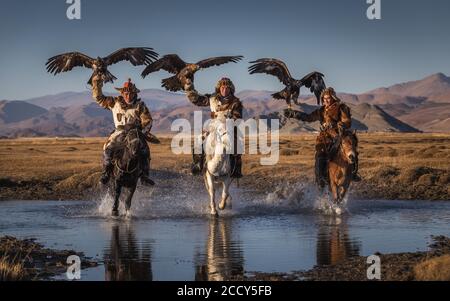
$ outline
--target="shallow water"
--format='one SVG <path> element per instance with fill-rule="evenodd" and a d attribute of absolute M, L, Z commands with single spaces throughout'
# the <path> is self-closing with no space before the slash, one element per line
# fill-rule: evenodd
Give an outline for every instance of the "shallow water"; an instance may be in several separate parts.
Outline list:
<path fill-rule="evenodd" d="M 61 249 L 75 249 L 102 262 L 98 267 L 82 270 L 82 280 L 211 280 L 226 279 L 232 275 L 255 271 L 268 272 L 285 272 L 309 269 L 316 265 L 334 264 L 350 256 L 358 255 L 367 256 L 378 252 L 385 253 L 426 250 L 431 235 L 450 235 L 450 202 L 408 201 L 352 201 L 347 205 L 349 213 L 339 217 L 325 215 L 307 206 L 290 203 L 269 202 L 268 198 L 260 202 L 240 201 L 218 219 L 210 219 L 207 215 L 207 204 L 204 199 L 193 201 L 184 207 L 177 203 L 140 200 L 133 205 L 134 216 L 131 220 L 107 218 L 109 200 L 89 201 L 0 201 L 0 235 L 12 235 L 22 238 L 33 237 L 47 247 Z M 57 279 L 65 279 L 63 275 Z"/>

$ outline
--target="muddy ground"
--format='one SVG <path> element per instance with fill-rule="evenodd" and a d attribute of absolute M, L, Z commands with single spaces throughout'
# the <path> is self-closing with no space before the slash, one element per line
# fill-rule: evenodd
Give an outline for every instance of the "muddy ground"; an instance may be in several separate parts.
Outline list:
<path fill-rule="evenodd" d="M 85 257 L 83 253 L 77 252 L 73 250 L 55 250 L 47 248 L 33 239 L 26 239 L 22 240 L 9 236 L 0 237 L 0 280 L 9 281 L 48 280 L 55 276 L 66 272 L 68 267 L 67 258 L 71 255 L 76 255 L 80 257 L 81 261 L 81 268 L 95 267 L 99 263 L 89 258 Z"/>
<path fill-rule="evenodd" d="M 100 176 L 103 138 L 24 138 L 0 140 L 0 200 L 10 200 L 89 199 L 99 189 L 98 180 Z M 371 134 L 359 134 L 360 172 L 363 178 L 362 182 L 352 184 L 350 198 L 379 199 L 399 199 L 450 200 L 450 134 L 434 134 L 375 133 Z M 244 155 L 244 178 L 240 180 L 240 186 L 266 193 L 297 183 L 313 183 L 314 175 L 314 148 L 315 134 L 304 134 L 292 136 L 280 136 L 280 158 L 278 164 L 271 166 L 264 166 L 260 164 L 261 155 Z M 159 171 L 154 174 L 156 183 L 165 181 L 157 176 L 168 172 L 188 175 L 192 155 L 174 155 L 171 150 L 169 137 L 161 137 L 161 144 L 152 144 L 152 169 Z"/>
<path fill-rule="evenodd" d="M 419 252 L 388 254 L 384 254 L 376 253 L 380 258 L 381 281 L 450 281 L 450 238 L 443 236 L 433 237 L 433 243 L 429 246 L 429 250 L 424 252 Z M 335 265 L 323 266 L 316 266 L 312 269 L 307 271 L 297 271 L 290 273 L 270 273 L 248 272 L 246 276 L 234 280 L 253 280 L 278 281 L 368 281 L 367 274 L 368 267 L 371 265 L 367 263 L 367 257 L 357 256 L 345 260 Z"/>

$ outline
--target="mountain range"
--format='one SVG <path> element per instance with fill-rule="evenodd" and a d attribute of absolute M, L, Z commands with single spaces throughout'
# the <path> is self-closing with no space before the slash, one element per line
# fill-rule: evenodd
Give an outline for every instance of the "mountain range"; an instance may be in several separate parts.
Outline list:
<path fill-rule="evenodd" d="M 434 132 L 450 132 L 450 77 L 438 72 L 423 79 L 375 89 L 362 94 L 338 93 L 339 97 L 350 106 L 354 120 L 353 127 L 361 131 Z M 92 100 L 89 90 L 84 92 L 67 92 L 22 100 L 0 100 L 0 136 L 10 137 L 33 136 L 107 136 L 113 128 L 111 112 L 100 107 Z M 194 111 L 200 109 L 190 104 L 183 94 L 173 93 L 158 89 L 146 89 L 141 91 L 140 97 L 150 108 L 154 121 L 154 132 L 169 132 L 172 121 L 178 118 L 192 119 Z M 245 90 L 236 94 L 244 103 L 244 118 L 277 117 L 286 106 L 284 101 L 273 100 L 271 96 L 273 92 L 261 90 Z M 289 120 L 280 131 L 290 133 L 318 130 L 318 123 L 305 124 L 299 121 Z M 302 104 L 297 108 L 308 113 L 315 109 L 315 98 L 310 95 L 303 95 L 300 100 Z M 207 108 L 204 108 L 204 119 L 208 118 Z"/>

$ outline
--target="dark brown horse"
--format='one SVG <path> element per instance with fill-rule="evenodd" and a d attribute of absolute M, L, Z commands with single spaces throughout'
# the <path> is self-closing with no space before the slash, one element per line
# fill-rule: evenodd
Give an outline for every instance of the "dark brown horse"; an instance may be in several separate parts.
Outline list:
<path fill-rule="evenodd" d="M 350 185 L 352 177 L 353 164 L 355 164 L 357 153 L 357 148 L 358 140 L 355 132 L 348 130 L 338 137 L 332 148 L 333 149 L 330 153 L 330 159 L 328 165 L 329 187 L 333 199 L 333 203 L 339 205 L 342 203 Z"/>
<path fill-rule="evenodd" d="M 142 171 L 142 167 L 140 163 L 141 150 L 146 142 L 145 138 L 139 128 L 132 128 L 125 131 L 122 146 L 114 153 L 114 166 L 112 180 L 111 178 L 114 202 L 112 212 L 112 216 L 118 216 L 119 201 L 124 187 L 127 191 L 124 200 L 126 212 L 126 216 L 130 216 L 131 201 L 136 189 L 137 183 Z"/>

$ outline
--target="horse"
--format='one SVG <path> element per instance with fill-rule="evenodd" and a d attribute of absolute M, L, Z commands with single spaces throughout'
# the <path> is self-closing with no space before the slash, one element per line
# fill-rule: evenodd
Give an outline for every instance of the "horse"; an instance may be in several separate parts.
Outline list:
<path fill-rule="evenodd" d="M 135 127 L 126 130 L 123 134 L 123 140 L 120 147 L 115 151 L 113 159 L 114 165 L 112 176 L 110 180 L 113 194 L 114 202 L 112 210 L 112 216 L 118 216 L 119 214 L 118 207 L 123 188 L 127 188 L 127 193 L 124 200 L 126 213 L 125 214 L 128 218 L 130 215 L 131 201 L 136 189 L 137 183 L 141 174 L 142 170 L 140 162 L 141 150 L 146 140 L 139 128 Z"/>
<path fill-rule="evenodd" d="M 356 161 L 358 140 L 355 131 L 346 130 L 339 136 L 338 136 L 336 141 L 332 147 L 333 151 L 330 151 L 330 159 L 328 163 L 328 182 L 329 190 L 332 196 L 332 200 L 334 204 L 339 205 L 342 203 L 350 185 L 352 177 L 352 168 Z"/>
<path fill-rule="evenodd" d="M 227 205 L 231 209 L 231 196 L 229 192 L 229 188 L 232 182 L 231 174 L 232 172 L 231 163 L 232 145 L 231 140 L 232 138 L 226 127 L 226 123 L 224 121 L 217 118 L 212 120 L 209 125 L 209 133 L 204 142 L 205 147 L 204 180 L 206 188 L 209 194 L 211 215 L 217 217 L 218 213 L 216 209 L 215 196 L 216 188 L 220 185 L 222 188 L 221 200 L 218 206 L 218 210 L 224 210 Z"/>

